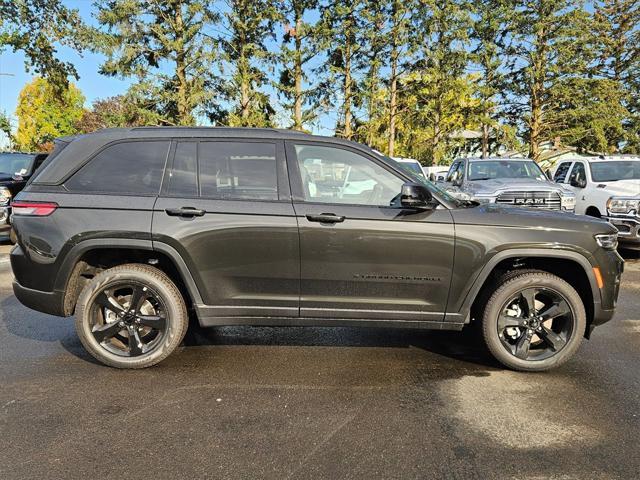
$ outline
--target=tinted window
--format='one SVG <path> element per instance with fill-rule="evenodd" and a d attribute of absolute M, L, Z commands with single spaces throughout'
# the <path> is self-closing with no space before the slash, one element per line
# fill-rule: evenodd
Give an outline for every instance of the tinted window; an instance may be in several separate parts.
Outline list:
<path fill-rule="evenodd" d="M 312 145 L 295 145 L 298 164 L 302 178 L 304 196 L 306 201 L 321 203 L 336 203 L 362 205 L 389 206 L 391 202 L 400 192 L 403 180 L 393 174 L 369 159 L 350 151 L 337 148 Z"/>
<path fill-rule="evenodd" d="M 169 173 L 169 177 L 167 191 L 169 195 L 177 196 L 198 197 L 197 170 L 197 148 L 198 144 L 194 142 L 179 142 L 176 147 L 172 169 Z"/>
<path fill-rule="evenodd" d="M 576 163 L 575 163 L 574 167 L 571 172 L 570 178 L 570 182 L 573 181 L 578 177 L 583 180 L 586 180 L 585 167 L 583 163 L 582 162 L 578 162 Z"/>
<path fill-rule="evenodd" d="M 201 142 L 199 153 L 200 189 L 202 196 L 214 198 L 278 200 L 276 152 L 275 145 L 271 143 L 211 142 Z"/>
<path fill-rule="evenodd" d="M 563 183 L 565 180 L 568 172 L 571 165 L 571 162 L 564 162 L 559 165 L 554 175 L 554 181 L 556 182 Z"/>
<path fill-rule="evenodd" d="M 80 169 L 65 185 L 70 191 L 118 193 L 125 193 L 146 195 L 158 193 L 161 181 L 170 142 L 166 141 L 144 141 L 140 142 L 129 142 L 119 143 L 108 147 L 97 155 L 87 164 Z"/>

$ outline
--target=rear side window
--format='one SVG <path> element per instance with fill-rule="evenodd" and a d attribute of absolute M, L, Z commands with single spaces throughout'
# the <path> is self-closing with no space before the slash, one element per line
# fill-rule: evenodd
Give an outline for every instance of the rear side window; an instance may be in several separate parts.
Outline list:
<path fill-rule="evenodd" d="M 559 183 L 563 183 L 565 180 L 568 172 L 571 165 L 571 162 L 562 162 L 558 167 L 554 175 L 554 181 Z"/>
<path fill-rule="evenodd" d="M 200 142 L 199 147 L 199 177 L 200 193 L 202 197 L 232 199 L 278 200 L 276 150 L 275 143 L 236 142 Z"/>
<path fill-rule="evenodd" d="M 170 143 L 169 141 L 139 141 L 135 142 L 124 142 L 109 146 L 92 159 L 77 172 L 64 184 L 69 191 L 82 192 L 123 193 L 145 195 L 158 194 Z"/>

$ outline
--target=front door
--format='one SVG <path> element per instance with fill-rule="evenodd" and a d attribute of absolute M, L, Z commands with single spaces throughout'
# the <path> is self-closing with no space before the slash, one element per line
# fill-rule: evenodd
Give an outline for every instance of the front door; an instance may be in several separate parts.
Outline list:
<path fill-rule="evenodd" d="M 193 275 L 204 303 L 198 307 L 200 317 L 206 324 L 233 323 L 231 317 L 297 317 L 299 313 L 299 241 L 297 223 L 291 202 L 282 142 L 266 140 L 252 141 L 246 139 L 217 141 L 203 140 L 197 141 L 179 141 L 172 146 L 172 162 L 164 181 L 161 194 L 155 205 L 152 229 L 154 242 L 169 244 L 179 252 Z"/>
<path fill-rule="evenodd" d="M 430 321 L 443 319 L 450 285 L 454 248 L 454 228 L 450 212 L 442 207 L 422 212 L 413 211 L 391 206 L 391 202 L 400 192 L 405 179 L 376 159 L 359 150 L 340 146 L 301 141 L 287 143 L 287 157 L 300 233 L 301 271 L 301 317 Z"/>

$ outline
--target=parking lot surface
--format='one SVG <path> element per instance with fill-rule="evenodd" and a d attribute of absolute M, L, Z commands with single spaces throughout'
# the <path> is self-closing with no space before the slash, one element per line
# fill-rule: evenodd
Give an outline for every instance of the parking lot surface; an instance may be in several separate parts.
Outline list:
<path fill-rule="evenodd" d="M 33 312 L 20 305 L 11 292 L 12 271 L 0 253 L 0 479 L 62 478 L 69 479 L 115 478 L 288 478 L 601 479 L 640 478 L 640 258 L 629 253 L 616 319 L 597 330 L 568 364 L 547 374 L 527 374 L 508 371 L 495 364 L 481 347 L 472 330 L 461 333 L 380 329 L 330 328 L 223 328 L 190 331 L 185 346 L 157 367 L 140 371 L 122 371 L 98 365 L 84 352 L 74 331 L 72 318 L 62 319 Z"/>

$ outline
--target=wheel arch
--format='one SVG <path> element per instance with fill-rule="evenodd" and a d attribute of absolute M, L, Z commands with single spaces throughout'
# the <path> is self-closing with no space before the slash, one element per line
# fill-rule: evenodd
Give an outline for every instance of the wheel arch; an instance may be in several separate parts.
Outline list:
<path fill-rule="evenodd" d="M 507 272 L 530 269 L 544 271 L 555 275 L 565 280 L 576 289 L 583 302 L 587 316 L 587 323 L 586 336 L 588 337 L 591 330 L 590 326 L 594 320 L 596 304 L 600 303 L 600 293 L 593 272 L 593 267 L 587 258 L 576 252 L 566 251 L 528 250 L 501 252 L 489 261 L 472 286 L 464 302 L 463 311 L 467 313 L 469 321 L 479 318 L 487 299 L 497 280 Z"/>
<path fill-rule="evenodd" d="M 102 270 L 127 263 L 138 263 L 151 265 L 159 269 L 169 276 L 182 293 L 189 309 L 193 305 L 202 303 L 202 298 L 195 282 L 185 263 L 176 250 L 165 244 L 145 240 L 106 239 L 102 238 L 83 241 L 73 246 L 66 256 L 58 274 L 55 285 L 56 290 L 65 292 L 63 306 L 65 317 L 73 314 L 77 300 L 85 283 L 97 273 Z"/>

